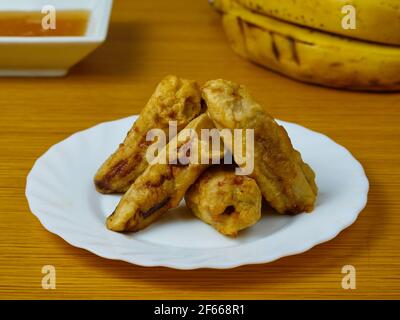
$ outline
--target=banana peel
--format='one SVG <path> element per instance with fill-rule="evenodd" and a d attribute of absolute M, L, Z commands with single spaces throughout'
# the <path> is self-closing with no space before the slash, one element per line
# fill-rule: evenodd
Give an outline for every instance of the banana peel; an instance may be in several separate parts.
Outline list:
<path fill-rule="evenodd" d="M 252 12 L 233 1 L 225 0 L 214 0 L 213 5 L 223 13 L 223 27 L 233 50 L 244 58 L 295 79 L 310 83 L 339 88 L 354 90 L 383 91 L 400 91 L 400 47 L 377 44 L 331 34 L 289 23 L 263 15 Z"/>
<path fill-rule="evenodd" d="M 400 45 L 400 0 L 394 0 L 303 0 L 236 0 L 238 4 L 242 5 L 249 10 L 255 12 L 298 25 L 304 26 L 319 30 L 344 36 L 368 41 L 394 45 Z M 356 29 L 344 29 L 342 26 L 342 19 L 346 16 L 342 12 L 342 8 L 346 5 L 350 5 L 355 8 L 356 18 Z M 223 3 L 223 7 L 228 8 L 227 4 Z M 227 0 L 222 0 L 223 2 L 227 2 Z"/>

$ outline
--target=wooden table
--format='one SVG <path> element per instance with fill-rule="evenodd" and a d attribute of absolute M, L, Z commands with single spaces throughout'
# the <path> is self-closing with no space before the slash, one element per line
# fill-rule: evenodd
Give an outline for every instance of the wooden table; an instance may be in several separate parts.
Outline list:
<path fill-rule="evenodd" d="M 210 9 L 206 0 L 189 1 L 169 0 L 135 1 L 117 0 L 114 7 L 108 40 L 106 44 L 72 70 L 68 77 L 57 79 L 0 79 L 0 298 L 47 299 L 74 298 L 105 299 L 230 298 L 257 299 L 306 298 L 400 298 L 400 94 L 386 94 L 351 93 L 298 83 L 258 67 L 238 57 L 232 52 L 224 38 L 219 16 Z M 71 246 L 57 236 L 45 231 L 36 218 L 30 213 L 24 193 L 26 177 L 35 160 L 52 145 L 73 133 L 104 121 L 121 118 L 140 112 L 161 77 L 171 73 L 201 81 L 214 78 L 230 79 L 247 85 L 258 99 L 277 118 L 298 123 L 329 136 L 349 149 L 364 166 L 371 184 L 368 204 L 356 223 L 330 242 L 322 244 L 303 254 L 284 258 L 270 264 L 245 266 L 230 270 L 209 270 L 181 271 L 164 268 L 144 268 L 117 261 L 107 260 Z M 41 286 L 41 267 L 48 264 L 55 265 L 57 272 L 57 290 L 44 290 Z M 342 266 L 354 265 L 357 271 L 357 290 L 342 290 Z"/>

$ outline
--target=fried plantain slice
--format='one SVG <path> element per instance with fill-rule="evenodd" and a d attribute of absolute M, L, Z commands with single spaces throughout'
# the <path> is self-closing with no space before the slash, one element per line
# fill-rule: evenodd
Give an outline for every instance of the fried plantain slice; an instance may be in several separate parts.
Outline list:
<path fill-rule="evenodd" d="M 190 188 L 185 195 L 186 204 L 191 211 L 201 220 L 212 226 L 222 234 L 230 236 L 236 236 L 239 231 L 249 227 L 257 223 L 261 216 L 262 195 L 256 183 L 252 178 L 235 174 L 234 167 L 219 165 L 208 168 Z"/>
<path fill-rule="evenodd" d="M 116 209 L 112 215 L 108 217 L 106 224 L 108 229 L 121 232 L 128 231 L 138 231 L 146 227 L 159 218 L 170 209 L 177 207 L 183 198 L 187 190 L 210 164 L 202 164 L 201 161 L 194 161 L 187 164 L 181 164 L 179 160 L 180 150 L 192 150 L 184 148 L 187 146 L 195 145 L 199 146 L 195 155 L 199 157 L 203 147 L 200 133 L 201 129 L 211 129 L 216 127 L 206 114 L 202 114 L 191 122 L 185 129 L 191 129 L 197 134 L 194 136 L 187 136 L 187 130 L 183 130 L 173 139 L 169 143 L 150 164 L 141 176 L 139 176 L 120 201 Z"/>
<path fill-rule="evenodd" d="M 297 213 L 305 211 L 309 212 L 313 210 L 317 195 L 317 187 L 315 183 L 315 175 L 311 168 L 303 162 L 300 154 L 293 147 L 285 129 L 277 123 L 253 98 L 245 87 L 229 81 L 220 79 L 207 82 L 202 89 L 202 96 L 208 106 L 208 114 L 218 129 L 227 128 L 232 129 L 254 129 L 254 169 L 251 175 L 257 182 L 262 194 L 272 207 L 281 213 Z M 226 147 L 230 149 L 236 159 L 235 149 L 226 142 Z"/>
<path fill-rule="evenodd" d="M 111 155 L 99 169 L 96 174 L 94 180 L 96 188 L 101 193 L 125 193 L 131 185 L 137 178 L 148 166 L 145 155 L 151 141 L 146 141 L 146 135 L 152 129 L 162 129 L 168 138 L 169 121 L 176 121 L 178 132 L 201 113 L 201 94 L 198 84 L 194 81 L 187 80 L 171 75 L 163 79 L 158 85 L 152 96 L 124 140 L 115 153 Z"/>

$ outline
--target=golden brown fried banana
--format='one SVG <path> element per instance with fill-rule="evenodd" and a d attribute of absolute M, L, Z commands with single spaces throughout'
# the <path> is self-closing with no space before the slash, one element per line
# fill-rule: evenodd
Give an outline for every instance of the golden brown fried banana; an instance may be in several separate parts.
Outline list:
<path fill-rule="evenodd" d="M 186 126 L 186 125 L 201 113 L 201 97 L 200 90 L 196 82 L 179 78 L 175 76 L 168 76 L 160 82 L 152 96 L 117 151 L 108 158 L 98 171 L 94 179 L 97 190 L 103 193 L 121 193 L 126 192 L 139 175 L 142 174 L 148 165 L 145 155 L 151 141 L 146 141 L 146 135 L 150 130 L 155 128 L 163 130 L 168 138 L 169 121 L 176 121 L 178 132 Z"/>
<path fill-rule="evenodd" d="M 203 89 L 202 95 L 207 104 L 209 116 L 218 128 L 241 129 L 254 129 L 254 170 L 251 175 L 256 181 L 265 199 L 280 213 L 297 213 L 305 211 L 309 212 L 313 210 L 317 194 L 317 187 L 315 183 L 315 176 L 311 168 L 303 162 L 299 153 L 293 149 L 291 142 L 284 128 L 278 125 L 272 117 L 254 100 L 245 87 L 222 79 L 207 82 Z M 232 151 L 236 159 L 235 151 L 226 142 L 226 146 Z"/>
<path fill-rule="evenodd" d="M 262 195 L 254 179 L 244 176 L 236 175 L 234 169 L 229 166 L 215 166 L 206 170 L 190 188 L 185 195 L 186 204 L 191 211 L 200 219 L 209 224 L 224 235 L 232 236 L 236 236 L 238 232 L 255 224 L 260 219 L 261 215 Z"/>
<path fill-rule="evenodd" d="M 139 176 L 123 197 L 112 215 L 107 218 L 107 226 L 110 230 L 119 231 L 138 231 L 144 228 L 156 220 L 169 209 L 177 207 L 183 198 L 186 191 L 209 165 L 191 162 L 186 165 L 182 165 L 179 161 L 175 164 L 165 163 L 165 159 L 173 159 L 168 157 L 168 151 L 185 149 L 184 147 L 190 145 L 200 145 L 200 130 L 215 128 L 213 123 L 206 114 L 202 114 L 191 122 L 185 129 L 192 129 L 198 133 L 198 137 L 189 137 L 183 129 L 174 139 L 173 138 L 170 142 L 149 165 L 142 175 Z M 200 150 L 195 154 L 200 155 Z"/>

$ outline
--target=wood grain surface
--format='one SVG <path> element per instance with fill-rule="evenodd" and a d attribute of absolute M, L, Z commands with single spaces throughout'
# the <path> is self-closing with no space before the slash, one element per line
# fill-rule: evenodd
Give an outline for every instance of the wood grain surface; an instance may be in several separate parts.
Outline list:
<path fill-rule="evenodd" d="M 108 40 L 102 47 L 74 68 L 67 77 L 58 79 L 34 79 L 0 78 L 0 299 L 68 299 L 77 298 L 98 299 L 167 299 L 240 298 L 244 299 L 317 298 L 400 298 L 400 95 L 359 93 L 328 89 L 296 82 L 242 60 L 231 51 L 224 37 L 219 16 L 209 7 L 206 0 L 187 1 L 177 0 L 137 1 L 115 0 Z M 276 118 L 297 123 L 326 134 L 350 150 L 365 168 L 371 184 L 368 205 L 354 225 L 339 234 L 334 240 L 320 245 L 303 254 L 284 258 L 269 264 L 245 266 L 230 270 L 209 270 L 181 271 L 164 268 L 147 268 L 104 259 L 69 245 L 59 237 L 46 231 L 30 212 L 24 193 L 26 177 L 35 160 L 51 146 L 75 132 L 105 121 L 121 118 L 140 112 L 159 80 L 169 73 L 202 81 L 214 78 L 225 78 L 245 84 Z M 55 266 L 57 271 L 57 290 L 44 290 L 41 286 L 41 267 L 49 264 Z M 342 266 L 354 265 L 357 271 L 357 290 L 342 290 Z"/>

